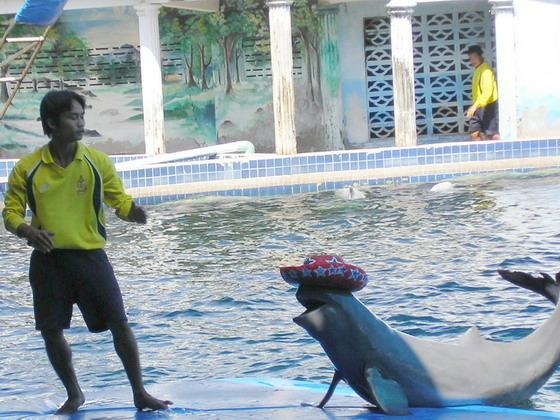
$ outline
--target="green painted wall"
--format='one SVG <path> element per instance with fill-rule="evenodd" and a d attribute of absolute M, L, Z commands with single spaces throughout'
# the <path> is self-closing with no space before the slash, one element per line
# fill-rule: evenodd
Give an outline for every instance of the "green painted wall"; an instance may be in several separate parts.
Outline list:
<path fill-rule="evenodd" d="M 166 149 L 174 151 L 240 140 L 251 140 L 260 152 L 274 152 L 274 132 L 268 27 L 268 8 L 259 0 L 223 0 L 218 13 L 204 14 L 162 7 L 159 18 L 161 35 Z M 38 117 L 38 105 L 45 92 L 53 88 L 74 89 L 86 97 L 88 105 L 86 112 L 87 131 L 84 141 L 112 154 L 140 153 L 144 151 L 138 27 L 137 15 L 132 7 L 79 11 L 65 11 L 53 30 L 23 88 L 19 93 L 0 126 L 0 157 L 18 157 L 45 143 Z M 294 71 L 296 90 L 296 123 L 299 151 L 325 150 L 323 119 L 323 95 L 337 96 L 340 82 L 336 41 L 320 42 L 320 20 L 311 2 L 298 0 L 294 3 L 293 18 Z M 16 74 L 23 61 L 2 70 L 7 74 Z M 4 100 L 12 86 L 0 84 L 0 99 Z M 320 82 L 323 76 L 327 84 Z"/>

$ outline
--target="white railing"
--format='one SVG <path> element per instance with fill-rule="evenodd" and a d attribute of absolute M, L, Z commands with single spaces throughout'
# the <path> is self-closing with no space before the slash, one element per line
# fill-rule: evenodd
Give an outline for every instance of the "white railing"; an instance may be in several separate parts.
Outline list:
<path fill-rule="evenodd" d="M 255 153 L 255 147 L 250 141 L 240 141 L 230 143 L 205 147 L 183 151 L 163 154 L 159 155 L 136 159 L 115 164 L 117 171 L 137 169 L 148 167 L 154 165 L 205 158 L 212 158 L 218 156 L 234 154 L 251 154 Z"/>

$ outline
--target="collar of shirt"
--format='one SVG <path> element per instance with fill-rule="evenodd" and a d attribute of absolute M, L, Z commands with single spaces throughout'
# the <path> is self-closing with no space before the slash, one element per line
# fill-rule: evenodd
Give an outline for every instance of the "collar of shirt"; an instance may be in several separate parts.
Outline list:
<path fill-rule="evenodd" d="M 41 151 L 41 158 L 43 162 L 47 164 L 51 164 L 55 163 L 49 147 L 48 144 L 44 146 L 43 147 Z M 85 151 L 85 147 L 82 143 L 77 143 L 77 149 L 76 154 L 74 160 L 83 160 L 84 155 Z"/>

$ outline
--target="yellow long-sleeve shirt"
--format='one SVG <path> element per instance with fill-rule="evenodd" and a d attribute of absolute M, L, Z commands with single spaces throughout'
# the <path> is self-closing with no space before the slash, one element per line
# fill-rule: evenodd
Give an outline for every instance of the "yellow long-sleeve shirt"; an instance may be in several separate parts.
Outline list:
<path fill-rule="evenodd" d="M 54 233 L 54 247 L 60 249 L 102 249 L 106 242 L 104 203 L 117 210 L 119 216 L 125 218 L 129 215 L 132 205 L 132 197 L 125 193 L 123 184 L 108 156 L 102 152 L 79 143 L 75 158 L 66 168 L 59 167 L 54 161 L 47 144 L 46 145 L 17 162 L 10 175 L 8 182 L 8 188 L 5 194 L 5 206 L 2 213 L 6 228 L 13 233 L 17 232 L 18 227 L 25 222 L 26 206 L 32 210 L 31 226 Z"/>
<path fill-rule="evenodd" d="M 490 65 L 484 62 L 475 69 L 473 76 L 472 89 L 472 95 L 473 103 L 478 110 L 498 100 L 498 95 L 497 84 L 493 69 Z"/>

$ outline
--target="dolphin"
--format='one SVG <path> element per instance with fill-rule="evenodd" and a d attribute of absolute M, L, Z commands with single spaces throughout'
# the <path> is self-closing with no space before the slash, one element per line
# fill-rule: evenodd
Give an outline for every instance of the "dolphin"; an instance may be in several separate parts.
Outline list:
<path fill-rule="evenodd" d="M 453 190 L 455 186 L 452 182 L 446 181 L 435 184 L 430 189 L 431 192 L 448 192 Z"/>
<path fill-rule="evenodd" d="M 537 277 L 525 273 L 500 270 L 499 274 L 508 281 L 539 293 L 551 300 L 557 306 L 548 320 L 526 337 L 512 342 L 491 341 L 482 337 L 475 326 L 454 342 L 440 342 L 422 339 L 395 330 L 367 309 L 350 291 L 304 284 L 299 286 L 295 297 L 307 310 L 292 320 L 319 342 L 335 367 L 335 374 L 327 392 L 318 407 L 323 407 L 328 401 L 340 380 L 344 380 L 359 396 L 389 415 L 406 415 L 411 407 L 437 407 L 480 404 L 510 406 L 526 402 L 552 375 L 560 363 L 560 309 L 559 305 L 560 273 L 554 279 L 548 275 Z"/>
<path fill-rule="evenodd" d="M 350 185 L 348 186 L 336 191 L 335 194 L 338 197 L 347 200 L 357 200 L 364 199 L 366 194 L 357 188 L 351 185 Z"/>

